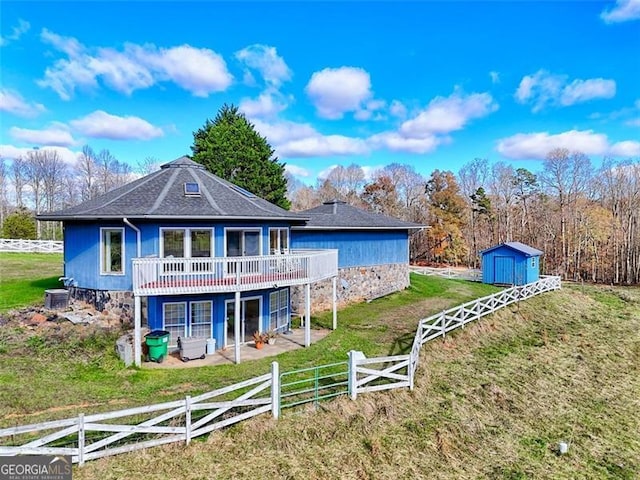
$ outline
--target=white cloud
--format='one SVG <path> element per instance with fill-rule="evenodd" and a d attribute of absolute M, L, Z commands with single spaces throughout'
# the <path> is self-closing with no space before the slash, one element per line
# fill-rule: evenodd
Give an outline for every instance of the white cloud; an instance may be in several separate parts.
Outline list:
<path fill-rule="evenodd" d="M 340 135 L 330 135 L 324 136 L 319 134 L 315 136 L 288 142 L 278 147 L 278 153 L 285 157 L 305 157 L 364 154 L 368 152 L 369 148 L 364 140 Z"/>
<path fill-rule="evenodd" d="M 104 111 L 98 110 L 84 117 L 70 121 L 71 126 L 83 135 L 94 138 L 103 138 L 115 140 L 148 140 L 163 136 L 164 132 L 161 128 L 154 126 L 145 120 L 134 116 L 126 116 L 122 117 L 110 114 Z"/>
<path fill-rule="evenodd" d="M 13 145 L 5 144 L 0 146 L 0 157 L 4 158 L 13 159 L 20 157 L 24 157 L 34 149 L 30 147 L 17 147 Z M 75 152 L 67 148 L 47 145 L 39 147 L 39 150 L 51 150 L 57 152 L 61 159 L 66 163 L 71 165 L 75 163 L 81 152 Z"/>
<path fill-rule="evenodd" d="M 401 102 L 397 100 L 393 100 L 390 106 L 389 111 L 392 116 L 397 117 L 402 119 L 406 117 L 407 113 L 407 109 L 405 105 Z"/>
<path fill-rule="evenodd" d="M 614 80 L 598 78 L 584 80 L 576 79 L 568 83 L 568 76 L 552 74 L 542 69 L 532 75 L 528 75 L 523 77 L 515 93 L 515 97 L 518 102 L 523 104 L 528 103 L 533 104 L 532 111 L 537 112 L 548 106 L 568 106 L 599 98 L 612 98 L 616 92 L 616 84 Z"/>
<path fill-rule="evenodd" d="M 320 171 L 317 176 L 318 179 L 323 180 L 327 179 L 328 177 L 334 169 L 338 167 L 340 165 L 334 164 Z"/>
<path fill-rule="evenodd" d="M 636 141 L 622 141 L 612 145 L 609 152 L 611 155 L 623 157 L 636 157 L 640 156 L 640 142 Z"/>
<path fill-rule="evenodd" d="M 59 146 L 67 147 L 76 144 L 76 142 L 66 127 L 62 125 L 56 124 L 42 130 L 36 130 L 13 127 L 9 129 L 10 136 L 17 141 L 34 145 Z"/>
<path fill-rule="evenodd" d="M 240 101 L 239 110 L 250 118 L 271 117 L 287 108 L 287 102 L 283 99 L 281 95 L 276 92 L 264 92 L 255 99 L 245 98 Z"/>
<path fill-rule="evenodd" d="M 311 175 L 310 171 L 302 167 L 296 165 L 290 164 L 286 164 L 285 166 L 285 170 L 292 175 L 300 177 L 308 177 Z"/>
<path fill-rule="evenodd" d="M 560 105 L 567 106 L 597 98 L 611 98 L 615 96 L 616 90 L 616 85 L 615 81 L 598 78 L 597 79 L 579 80 L 575 80 L 570 84 L 564 87 L 560 100 Z"/>
<path fill-rule="evenodd" d="M 210 49 L 201 49 L 185 45 L 169 48 L 159 48 L 151 44 L 140 45 L 127 43 L 122 51 L 111 48 L 87 48 L 74 38 L 61 36 L 45 29 L 41 34 L 42 41 L 49 44 L 67 56 L 58 60 L 45 70 L 44 78 L 36 82 L 42 87 L 52 88 L 63 100 L 68 100 L 74 95 L 76 88 L 93 89 L 98 87 L 98 80 L 115 90 L 129 95 L 135 90 L 148 88 L 160 82 L 167 81 L 172 82 L 196 96 L 205 97 L 214 92 L 225 90 L 233 80 L 222 57 Z"/>
<path fill-rule="evenodd" d="M 433 135 L 428 135 L 421 138 L 416 138 L 406 137 L 397 132 L 383 132 L 369 137 L 369 143 L 376 149 L 384 148 L 391 151 L 412 153 L 419 154 L 423 154 L 431 152 L 435 150 L 440 143 L 445 143 L 445 139 L 441 139 Z"/>
<path fill-rule="evenodd" d="M 616 0 L 616 5 L 611 9 L 603 11 L 600 16 L 604 21 L 606 23 L 616 23 L 640 19 L 640 0 Z"/>
<path fill-rule="evenodd" d="M 373 166 L 363 166 L 361 167 L 365 177 L 366 182 L 367 181 L 371 181 L 375 179 L 379 173 L 384 167 L 386 165 L 375 165 Z"/>
<path fill-rule="evenodd" d="M 436 97 L 429 103 L 428 107 L 413 118 L 404 122 L 400 128 L 400 132 L 404 137 L 417 139 L 430 137 L 435 134 L 446 134 L 461 129 L 469 122 L 474 119 L 483 117 L 497 110 L 498 105 L 489 93 L 477 93 L 465 95 L 455 91 L 450 97 Z"/>
<path fill-rule="evenodd" d="M 640 117 L 638 118 L 632 119 L 625 122 L 626 125 L 636 127 L 640 127 Z"/>
<path fill-rule="evenodd" d="M 5 37 L 0 36 L 0 46 L 4 46 L 7 45 L 13 41 L 19 40 L 22 35 L 29 31 L 30 27 L 30 23 L 20 18 L 17 25 L 11 27 L 11 34 L 4 36 Z"/>
<path fill-rule="evenodd" d="M 0 111 L 11 113 L 23 117 L 34 117 L 45 111 L 45 107 L 41 104 L 26 101 L 18 92 L 7 89 L 0 89 Z"/>
<path fill-rule="evenodd" d="M 367 101 L 363 107 L 354 113 L 354 118 L 357 120 L 383 120 L 385 117 L 379 112 L 386 106 L 386 102 L 383 100 L 374 99 Z"/>
<path fill-rule="evenodd" d="M 367 153 L 370 149 L 364 139 L 339 135 L 324 135 L 313 128 L 310 124 L 285 121 L 272 123 L 256 120 L 254 124 L 256 128 L 276 150 L 277 155 L 285 158 L 290 157 L 309 157 L 339 155 L 351 155 Z"/>
<path fill-rule="evenodd" d="M 340 119 L 347 112 L 360 110 L 363 103 L 372 97 L 371 85 L 369 73 L 360 68 L 346 67 L 336 68 L 326 68 L 313 74 L 305 90 L 321 117 L 331 119 Z"/>
<path fill-rule="evenodd" d="M 292 73 L 282 57 L 278 55 L 277 51 L 275 47 L 259 44 L 253 44 L 235 53 L 236 58 L 250 69 L 257 70 L 268 85 L 278 88 L 282 83 L 291 79 Z M 253 77 L 249 71 L 245 71 L 245 77 L 248 72 L 252 81 Z"/>
<path fill-rule="evenodd" d="M 490 70 L 489 75 L 493 84 L 501 83 L 500 82 L 500 76 L 499 72 L 495 71 L 491 71 Z"/>
<path fill-rule="evenodd" d="M 640 155 L 640 142 L 632 141 L 627 141 L 611 144 L 606 135 L 596 133 L 591 130 L 579 131 L 575 129 L 558 134 L 550 134 L 546 132 L 541 132 L 525 134 L 521 133 L 499 140 L 496 148 L 499 153 L 508 158 L 516 160 L 531 159 L 544 159 L 551 150 L 558 148 L 563 148 L 573 151 L 579 151 L 588 155 L 614 155 L 629 156 Z"/>

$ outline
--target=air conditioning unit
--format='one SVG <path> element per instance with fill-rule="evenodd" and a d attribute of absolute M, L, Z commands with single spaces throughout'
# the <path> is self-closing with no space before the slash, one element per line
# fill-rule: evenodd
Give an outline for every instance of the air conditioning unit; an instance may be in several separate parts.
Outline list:
<path fill-rule="evenodd" d="M 68 306 L 69 294 L 68 290 L 64 289 L 50 289 L 45 291 L 45 308 L 53 310 L 66 308 Z"/>

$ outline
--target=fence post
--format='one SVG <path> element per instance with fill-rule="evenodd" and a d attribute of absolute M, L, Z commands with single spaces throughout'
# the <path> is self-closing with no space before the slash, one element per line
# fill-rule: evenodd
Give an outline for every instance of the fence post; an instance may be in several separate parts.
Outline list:
<path fill-rule="evenodd" d="M 80 412 L 78 419 L 78 465 L 83 466 L 85 462 L 84 459 L 85 437 L 84 418 L 84 414 Z"/>
<path fill-rule="evenodd" d="M 446 316 L 444 311 L 442 311 L 440 315 L 440 319 L 442 335 L 442 336 L 444 340 L 445 334 L 445 326 Z"/>
<path fill-rule="evenodd" d="M 276 420 L 279 418 L 280 408 L 280 395 L 281 397 L 280 378 L 279 365 L 277 361 L 273 361 L 271 365 L 271 399 L 272 415 Z"/>
<path fill-rule="evenodd" d="M 186 445 L 189 445 L 191 438 L 191 397 L 187 395 L 185 398 L 185 437 Z"/>
<path fill-rule="evenodd" d="M 362 353 L 364 352 L 352 350 L 348 352 L 348 392 L 351 399 L 354 400 L 357 398 L 357 369 L 358 361 L 367 357 Z"/>

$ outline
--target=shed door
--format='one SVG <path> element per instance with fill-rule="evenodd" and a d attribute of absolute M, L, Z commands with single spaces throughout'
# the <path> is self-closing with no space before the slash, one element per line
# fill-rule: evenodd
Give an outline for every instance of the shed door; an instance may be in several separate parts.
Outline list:
<path fill-rule="evenodd" d="M 510 285 L 515 283 L 515 261 L 514 257 L 508 256 L 496 256 L 494 259 L 494 284 L 508 284 Z"/>

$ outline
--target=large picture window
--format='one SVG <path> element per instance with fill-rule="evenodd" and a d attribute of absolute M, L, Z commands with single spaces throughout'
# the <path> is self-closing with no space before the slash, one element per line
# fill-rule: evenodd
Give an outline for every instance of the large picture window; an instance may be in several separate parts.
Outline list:
<path fill-rule="evenodd" d="M 124 275 L 124 228 L 101 228 L 101 274 L 107 274 Z"/>
<path fill-rule="evenodd" d="M 284 331 L 288 325 L 289 321 L 289 288 L 270 293 L 270 330 Z"/>
<path fill-rule="evenodd" d="M 179 258 L 190 257 L 213 257 L 213 229 L 171 228 L 164 228 L 160 230 L 162 243 L 161 248 L 161 257 L 175 257 Z"/>

